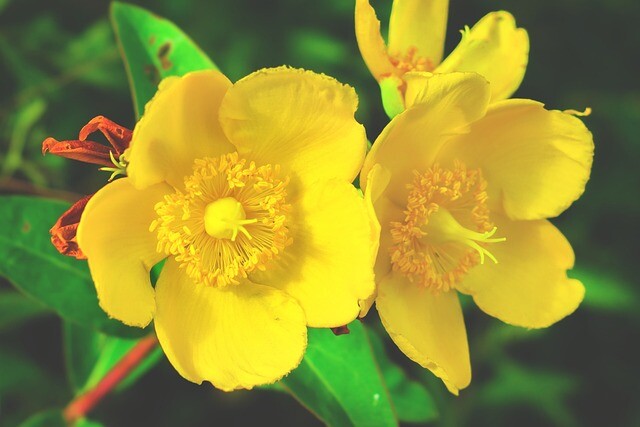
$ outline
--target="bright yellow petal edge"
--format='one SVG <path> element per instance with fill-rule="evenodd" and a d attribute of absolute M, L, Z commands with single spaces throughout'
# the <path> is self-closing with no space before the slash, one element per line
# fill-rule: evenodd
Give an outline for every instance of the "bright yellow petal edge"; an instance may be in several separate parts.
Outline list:
<path fill-rule="evenodd" d="M 491 88 L 482 77 L 468 73 L 441 74 L 413 73 L 412 79 L 424 79 L 412 88 L 413 105 L 393 119 L 377 139 L 367 157 L 361 176 L 367 199 L 380 224 L 381 234 L 376 269 L 377 294 L 376 305 L 385 327 L 396 344 L 409 357 L 441 378 L 449 390 L 454 393 L 468 385 L 470 372 L 463 321 L 452 318 L 457 309 L 453 303 L 456 291 L 471 295 L 483 311 L 507 323 L 528 328 L 547 327 L 575 311 L 584 297 L 584 285 L 565 274 L 574 266 L 573 250 L 563 235 L 543 217 L 565 210 L 583 191 L 589 176 L 593 153 L 593 138 L 580 119 L 566 113 L 545 110 L 541 104 L 528 100 L 509 100 L 487 106 Z M 374 177 L 381 167 L 390 176 L 380 185 Z M 504 192 L 507 186 L 515 182 L 524 191 Z M 484 108 L 472 108 L 471 99 L 483 100 Z"/>
<path fill-rule="evenodd" d="M 362 164 L 367 143 L 363 127 L 353 119 L 358 100 L 353 89 L 329 77 L 302 70 L 283 67 L 258 71 L 232 86 L 221 73 L 203 70 L 167 80 L 147 107 L 126 157 L 131 177 L 122 178 L 101 189 L 88 204 L 80 222 L 78 239 L 85 248 L 102 306 L 108 314 L 130 325 L 145 326 L 153 319 L 162 349 L 181 375 L 193 382 L 207 381 L 225 391 L 275 382 L 296 367 L 304 355 L 307 326 L 339 327 L 358 317 L 362 303 L 373 295 L 372 248 L 377 240 L 376 228 L 370 223 L 365 202 L 351 183 Z M 149 269 L 162 258 L 168 258 L 154 291 L 149 280 Z M 311 161 L 317 168 L 303 167 Z M 305 271 L 301 278 L 294 271 Z"/>

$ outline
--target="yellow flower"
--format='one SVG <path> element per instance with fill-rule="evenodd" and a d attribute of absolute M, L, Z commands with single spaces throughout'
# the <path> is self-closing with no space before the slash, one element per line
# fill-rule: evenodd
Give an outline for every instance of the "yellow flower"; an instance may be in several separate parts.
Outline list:
<path fill-rule="evenodd" d="M 105 186 L 88 202 L 78 229 L 78 242 L 87 258 L 103 310 L 126 324 L 144 327 L 153 319 L 158 338 L 169 360 L 184 378 L 197 383 L 207 380 L 225 391 L 274 382 L 299 364 L 306 346 L 306 327 L 338 327 L 351 321 L 359 314 L 359 302 L 370 297 L 374 290 L 371 247 L 372 237 L 364 201 L 351 183 L 361 169 L 366 149 L 365 129 L 352 117 L 358 105 L 355 90 L 323 75 L 283 67 L 258 71 L 232 85 L 224 75 L 210 70 L 165 79 L 135 129 L 130 148 L 125 154 L 128 176 Z M 149 269 L 165 257 L 166 262 L 154 290 L 150 283 Z"/>
<path fill-rule="evenodd" d="M 505 100 L 489 104 L 491 92 L 488 82 L 475 73 L 423 74 L 413 80 L 411 90 L 416 95 L 413 106 L 394 118 L 377 139 L 366 159 L 361 174 L 362 186 L 381 227 L 380 248 L 375 268 L 377 287 L 376 306 L 385 327 L 394 341 L 407 356 L 442 379 L 450 391 L 455 394 L 470 383 L 471 373 L 466 332 L 457 292 L 470 295 L 483 311 L 507 323 L 528 328 L 546 327 L 575 311 L 584 296 L 582 283 L 567 277 L 566 272 L 575 263 L 572 248 L 564 237 L 546 218 L 557 216 L 582 194 L 590 173 L 593 153 L 592 135 L 579 119 L 563 112 L 545 110 L 542 104 L 529 100 Z"/>
<path fill-rule="evenodd" d="M 489 13 L 470 29 L 466 26 L 462 33 L 462 40 L 449 56 L 442 61 L 448 13 L 448 0 L 394 0 L 389 24 L 388 45 L 384 42 L 380 32 L 380 23 L 368 0 L 356 0 L 355 17 L 356 36 L 362 56 L 373 76 L 380 82 L 387 111 L 392 110 L 394 115 L 404 109 L 402 99 L 406 87 L 405 74 L 414 71 L 444 73 L 457 71 L 479 73 L 491 82 L 492 101 L 508 98 L 516 91 L 523 79 L 528 61 L 529 43 L 527 32 L 521 28 L 517 28 L 513 17 L 510 13 L 503 11 Z"/>

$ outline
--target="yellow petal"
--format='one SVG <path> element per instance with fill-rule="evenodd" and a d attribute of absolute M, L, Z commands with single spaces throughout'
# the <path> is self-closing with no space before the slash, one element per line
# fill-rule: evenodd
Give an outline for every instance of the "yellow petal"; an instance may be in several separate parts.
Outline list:
<path fill-rule="evenodd" d="M 434 72 L 441 73 L 446 73 L 454 71 L 465 71 L 476 72 L 482 75 L 491 83 L 492 101 L 508 98 L 516 91 L 523 79 L 528 61 L 529 47 L 528 33 L 523 29 L 516 27 L 515 20 L 512 15 L 504 11 L 490 13 L 483 17 L 470 31 L 465 29 L 461 42 L 456 48 L 442 63 Z"/>
<path fill-rule="evenodd" d="M 300 363 L 306 346 L 306 330 L 304 314 L 297 303 L 283 292 L 246 281 L 223 288 L 210 287 L 194 283 L 178 265 L 175 261 L 170 259 L 166 263 L 156 285 L 157 310 L 155 325 L 157 336 L 168 359 L 182 376 L 195 383 L 210 382 L 216 387 L 226 391 L 273 383 L 292 370 Z"/>
<path fill-rule="evenodd" d="M 499 263 L 487 262 L 472 269 L 457 288 L 472 295 L 477 305 L 485 312 L 509 324 L 530 328 L 547 327 L 575 311 L 584 297 L 584 287 L 578 280 L 566 278 L 566 270 L 573 267 L 574 255 L 570 245 L 560 231 L 546 220 L 530 221 L 513 221 L 497 215 L 493 219 L 497 227 L 497 235 L 507 238 L 505 242 L 493 244 L 489 248 Z"/>
<path fill-rule="evenodd" d="M 471 378 L 471 371 L 466 331 L 461 309 L 456 292 L 448 292 L 434 294 L 429 290 L 411 283 L 401 275 L 393 273 L 385 277 L 379 285 L 376 306 L 384 326 L 397 346 L 412 360 L 431 371 L 443 381 L 451 393 L 458 395 L 458 390 L 469 385 Z"/>
<path fill-rule="evenodd" d="M 423 171 L 432 165 L 440 148 L 455 135 L 467 132 L 470 123 L 484 116 L 489 100 L 489 85 L 485 79 L 475 73 L 457 73 L 438 75 L 432 75 L 428 73 L 408 73 L 410 83 L 411 79 L 422 79 L 419 90 L 412 91 L 411 96 L 413 106 L 394 118 L 378 137 L 366 159 L 361 174 L 361 179 L 366 187 L 366 177 L 373 165 L 378 163 L 392 174 L 387 191 L 389 199 L 400 206 L 405 206 L 407 191 L 406 185 L 412 181 L 414 170 Z"/>
<path fill-rule="evenodd" d="M 162 81 L 155 96 L 146 106 L 144 115 L 135 127 L 130 149 L 126 152 L 126 157 L 129 162 L 127 172 L 136 188 L 143 188 L 159 182 L 165 181 L 177 188 L 182 188 L 184 177 L 191 174 L 194 160 L 208 156 L 213 157 L 235 150 L 224 135 L 217 118 L 220 104 L 224 95 L 231 84 L 225 76 L 216 71 L 198 71 L 179 77 L 171 77 Z"/>
<path fill-rule="evenodd" d="M 393 55 L 403 55 L 411 48 L 417 48 L 417 56 L 426 59 L 431 70 L 440 63 L 443 54 L 449 4 L 449 0 L 393 0 L 389 29 L 389 52 Z"/>
<path fill-rule="evenodd" d="M 383 195 L 390 178 L 389 172 L 383 168 L 378 163 L 369 171 L 364 197 L 371 228 L 371 237 L 372 241 L 371 250 L 373 264 L 376 279 L 383 277 L 390 271 L 390 263 L 386 250 L 391 243 L 390 241 L 391 237 L 388 230 L 389 222 L 388 216 L 385 209 L 389 203 L 387 198 Z M 361 311 L 359 316 L 363 317 L 367 314 L 375 299 L 376 293 L 374 292 L 371 296 L 360 304 Z M 395 208 L 396 217 L 402 216 L 402 210 Z M 385 231 L 385 236 L 382 238 L 381 231 L 383 224 Z M 382 211 L 379 217 L 376 211 Z M 383 252 L 379 251 L 382 243 Z M 378 218 L 380 218 L 385 222 L 381 223 Z M 394 209 L 396 205 L 391 205 Z"/>
<path fill-rule="evenodd" d="M 345 325 L 357 317 L 360 310 L 359 303 L 369 298 L 374 293 L 374 284 L 372 264 L 372 246 L 377 243 L 372 237 L 372 231 L 364 200 L 353 186 L 345 182 L 334 181 L 308 188 L 303 194 L 301 199 L 292 201 L 291 218 L 288 229 L 293 241 L 277 258 L 269 264 L 264 272 L 255 271 L 249 276 L 252 281 L 282 289 L 297 300 L 304 310 L 309 327 L 335 327 Z"/>
<path fill-rule="evenodd" d="M 492 105 L 484 118 L 473 125 L 470 132 L 446 147 L 441 154 L 442 158 L 458 158 L 471 167 L 480 167 L 488 184 L 489 202 L 494 210 L 503 210 L 511 219 L 539 219 L 557 216 L 582 194 L 590 174 L 593 155 L 593 137 L 580 119 L 562 112 L 545 110 L 542 104 L 527 100 L 506 100 Z"/>
<path fill-rule="evenodd" d="M 172 190 L 167 184 L 158 184 L 143 190 L 135 190 L 129 178 L 121 178 L 105 186 L 91 198 L 82 215 L 77 235 L 79 246 L 87 257 L 89 266 L 96 288 L 101 308 L 110 316 L 132 326 L 144 327 L 151 321 L 155 308 L 154 291 L 150 281 L 149 270 L 165 256 L 156 252 L 157 239 L 149 230 L 150 223 L 157 217 L 153 206 Z"/>
<path fill-rule="evenodd" d="M 367 66 L 374 77 L 379 80 L 383 77 L 393 74 L 401 75 L 390 61 L 385 43 L 380 30 L 380 23 L 372 6 L 370 5 L 369 0 L 356 0 L 355 13 L 355 29 L 357 42 L 362 56 Z"/>
<path fill-rule="evenodd" d="M 363 162 L 367 143 L 364 128 L 353 118 L 357 107 L 357 96 L 350 86 L 342 85 L 333 78 L 303 70 L 282 67 L 258 71 L 239 81 L 227 92 L 220 109 L 220 118 L 225 133 L 243 156 L 250 158 L 261 164 L 280 164 L 286 173 L 309 185 L 317 181 L 335 178 L 351 182 L 357 174 Z"/>

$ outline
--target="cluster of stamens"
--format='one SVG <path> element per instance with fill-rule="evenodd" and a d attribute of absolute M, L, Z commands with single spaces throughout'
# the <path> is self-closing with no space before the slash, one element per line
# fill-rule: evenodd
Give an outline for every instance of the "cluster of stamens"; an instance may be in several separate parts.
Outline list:
<path fill-rule="evenodd" d="M 193 174 L 185 179 L 185 189 L 166 196 L 163 201 L 154 206 L 159 218 L 151 224 L 151 231 L 157 231 L 158 251 L 173 255 L 194 281 L 209 286 L 224 286 L 237 283 L 254 269 L 264 270 L 269 262 L 291 243 L 288 237 L 287 216 L 291 206 L 286 203 L 286 187 L 289 179 L 279 177 L 280 169 L 278 165 L 257 165 L 239 157 L 236 152 L 217 157 L 195 160 Z"/>
<path fill-rule="evenodd" d="M 407 186 L 409 191 L 404 221 L 391 223 L 391 233 L 394 244 L 390 248 L 392 268 L 408 277 L 410 281 L 435 291 L 447 291 L 453 288 L 471 268 L 484 261 L 485 255 L 497 263 L 495 258 L 486 248 L 486 244 L 504 241 L 504 238 L 492 238 L 497 230 L 490 221 L 487 203 L 486 182 L 483 178 L 480 170 L 470 170 L 462 163 L 456 160 L 452 169 L 445 169 L 436 164 L 423 173 L 415 171 L 413 182 Z"/>
<path fill-rule="evenodd" d="M 394 67 L 404 73 L 411 71 L 432 71 L 434 68 L 432 61 L 427 58 L 421 57 L 417 55 L 417 48 L 412 46 L 407 51 L 404 55 L 400 54 L 392 55 L 391 53 L 389 56 L 390 61 Z"/>

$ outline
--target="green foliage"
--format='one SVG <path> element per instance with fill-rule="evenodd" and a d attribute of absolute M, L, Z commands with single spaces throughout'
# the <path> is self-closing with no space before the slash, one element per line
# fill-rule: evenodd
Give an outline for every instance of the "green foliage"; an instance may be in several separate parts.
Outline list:
<path fill-rule="evenodd" d="M 373 419 L 380 426 L 392 426 L 397 424 L 388 392 L 379 371 L 364 327 L 358 320 L 349 324 L 350 334 L 335 336 L 330 329 L 310 329 L 308 346 L 304 358 L 299 367 L 282 380 L 281 384 L 298 400 L 330 426 L 353 426 L 370 425 Z"/>
<path fill-rule="evenodd" d="M 0 291 L 0 331 L 9 328 L 14 327 L 20 323 L 36 317 L 44 315 L 51 312 L 45 306 L 17 292 L 9 291 Z"/>
<path fill-rule="evenodd" d="M 138 117 L 142 115 L 145 105 L 153 96 L 161 79 L 170 76 L 180 76 L 192 71 L 207 69 L 217 69 L 214 63 L 192 42 L 190 38 L 171 22 L 155 15 L 141 8 L 123 3 L 113 2 L 111 10 L 111 19 L 121 48 L 131 87 L 135 106 Z"/>
<path fill-rule="evenodd" d="M 0 275 L 5 277 L 23 292 L 54 310 L 61 316 L 71 321 L 98 329 L 105 333 L 123 336 L 140 336 L 143 332 L 136 328 L 126 327 L 119 322 L 108 318 L 98 305 L 95 289 L 85 262 L 60 255 L 50 242 L 48 230 L 57 217 L 68 208 L 68 204 L 45 199 L 15 196 L 0 198 L 0 267 Z"/>
<path fill-rule="evenodd" d="M 130 339 L 111 336 L 71 323 L 64 322 L 65 356 L 67 371 L 71 387 L 79 394 L 96 386 L 103 377 L 133 348 L 138 344 L 139 339 Z M 157 348 L 152 355 L 145 359 L 145 363 L 138 366 L 119 387 L 123 389 L 132 384 L 136 379 L 154 366 L 160 359 L 162 355 L 161 349 Z"/>
<path fill-rule="evenodd" d="M 386 353 L 383 342 L 379 336 L 371 330 L 367 330 L 367 334 L 377 362 L 381 371 L 396 412 L 399 421 L 415 423 L 423 423 L 433 421 L 438 418 L 438 413 L 435 403 L 433 399 L 425 387 L 417 381 L 410 379 L 405 371 L 391 361 Z"/>
<path fill-rule="evenodd" d="M 61 411 L 53 410 L 37 414 L 31 417 L 20 425 L 19 427 L 67 427 L 67 423 L 64 419 Z"/>

